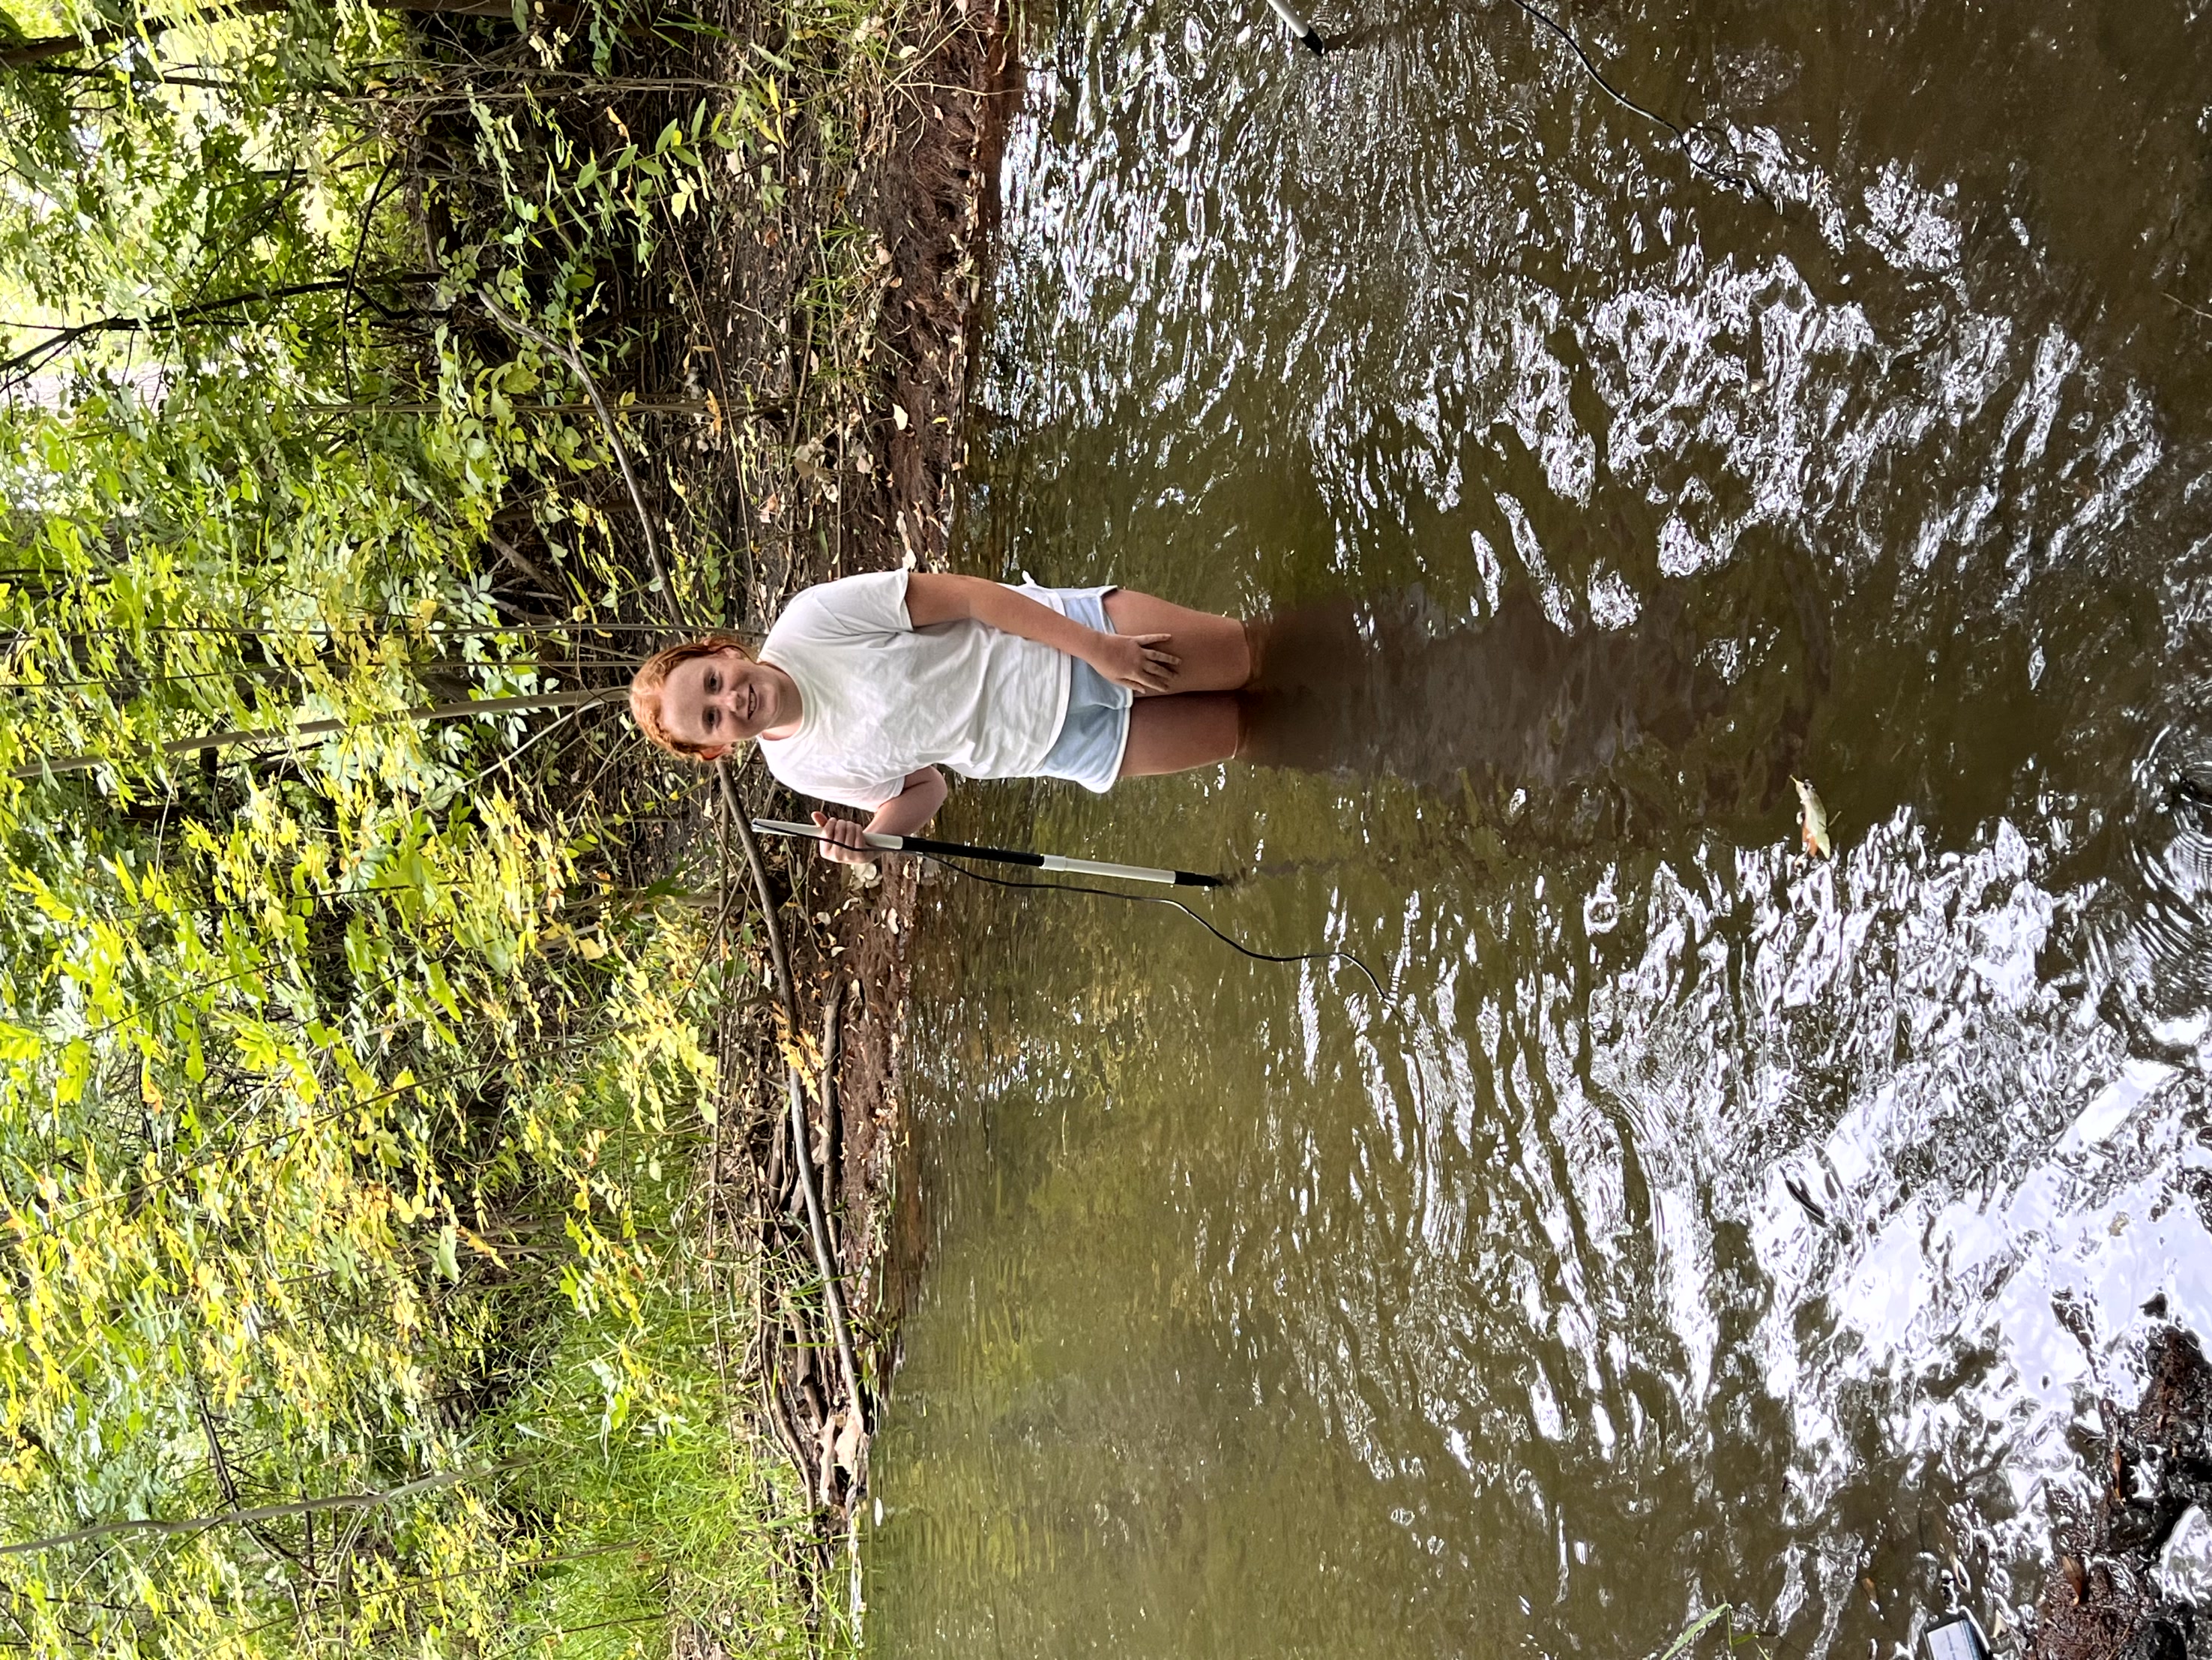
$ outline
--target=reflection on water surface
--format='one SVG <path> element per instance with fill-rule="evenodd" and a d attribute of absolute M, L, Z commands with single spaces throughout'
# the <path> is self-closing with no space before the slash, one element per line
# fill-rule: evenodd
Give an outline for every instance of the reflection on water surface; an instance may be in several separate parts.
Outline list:
<path fill-rule="evenodd" d="M 964 561 L 975 570 L 1139 586 L 1209 608 L 1278 618 L 1267 764 L 1116 789 L 963 788 L 949 831 L 1254 875 L 1212 913 L 1260 946 L 1352 949 L 1385 976 L 1250 964 L 1153 909 L 937 886 L 908 1051 L 926 1244 L 875 1474 L 886 1514 L 867 1544 L 871 1646 L 889 1656 L 1650 1653 L 1714 1600 L 1755 1609 L 1790 1657 L 1893 1652 L 1947 1596 L 1954 1563 L 1985 1624 L 2030 1597 L 2055 1490 L 2082 1479 L 2067 1438 L 2103 1394 L 2131 1401 L 2145 1301 L 2212 1333 L 2205 1071 L 2212 1049 L 2212 733 L 2202 649 L 2212 615 L 2211 293 L 2212 21 L 2184 0 L 2026 0 L 2004 9 L 1621 3 L 1574 9 L 1595 57 L 1646 101 L 1711 126 L 1780 207 L 1716 191 L 1505 8 L 1409 6 L 1316 20 L 1364 44 L 1318 61 L 1291 51 L 1263 9 L 1067 9 L 1032 22 L 1029 100 L 1012 137 Z M 1790 772 L 1828 802 L 1837 858 L 1797 851 Z"/>

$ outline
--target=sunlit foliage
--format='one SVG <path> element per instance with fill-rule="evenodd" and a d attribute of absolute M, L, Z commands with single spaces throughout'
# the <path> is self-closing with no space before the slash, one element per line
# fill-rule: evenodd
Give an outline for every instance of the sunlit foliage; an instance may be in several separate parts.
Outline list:
<path fill-rule="evenodd" d="M 705 912 L 670 880 L 639 890 L 613 867 L 625 826 L 592 798 L 520 763 L 561 714 L 416 722 L 422 706 L 560 690 L 540 635 L 500 612 L 483 570 L 493 517 L 520 485 L 595 469 L 606 450 L 561 361 L 490 328 L 480 289 L 562 337 L 596 306 L 608 244 L 636 258 L 651 199 L 691 188 L 707 159 L 760 142 L 775 111 L 743 102 L 605 155 L 580 153 L 528 97 L 491 103 L 388 9 L 215 6 L 188 27 L 119 6 L 0 13 L 0 1647 L 54 1654 L 519 1653 L 618 1560 L 633 1590 L 774 1511 L 770 1483 L 732 1451 L 672 1219 L 724 1082 L 695 1034 L 719 987 Z M 714 1537 L 574 1497 L 675 1449 L 729 1511 Z M 472 123 L 470 177 L 432 178 L 406 148 L 434 100 Z M 635 598 L 635 578 L 604 556 L 571 614 L 587 622 Z M 767 1590 L 728 1633 L 732 1647 L 783 1641 Z M 611 34 L 589 21 L 538 51 L 605 58 Z M 583 506 L 566 512 L 578 540 L 613 544 Z M 260 737 L 191 754 L 173 746 L 219 731 Z"/>

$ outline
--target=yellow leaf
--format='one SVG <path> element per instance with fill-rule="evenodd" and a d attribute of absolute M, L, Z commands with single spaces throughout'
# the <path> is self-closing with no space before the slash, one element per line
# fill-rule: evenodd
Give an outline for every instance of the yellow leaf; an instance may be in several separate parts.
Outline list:
<path fill-rule="evenodd" d="M 1798 794 L 1801 806 L 1801 835 L 1806 854 L 1832 858 L 1832 846 L 1825 809 L 1818 795 L 1809 783 L 1793 776 L 1791 781 Z"/>

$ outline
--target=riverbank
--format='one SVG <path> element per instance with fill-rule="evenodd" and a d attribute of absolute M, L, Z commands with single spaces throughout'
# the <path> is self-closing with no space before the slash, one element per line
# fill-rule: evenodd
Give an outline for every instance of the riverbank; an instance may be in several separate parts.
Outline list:
<path fill-rule="evenodd" d="M 2212 1373 L 2197 1335 L 2178 1325 L 2162 1325 L 2150 1337 L 2144 1353 L 2145 1387 L 2132 1411 L 2108 1399 L 2100 1402 L 2099 1433 L 2083 1448 L 2089 1496 L 2062 1495 L 2054 1542 L 2059 1557 L 2037 1601 L 2024 1649 L 2027 1660 L 2176 1660 L 2203 1652 L 2206 1632 L 2193 1599 L 2203 1589 L 2188 1582 L 2203 1572 L 2206 1505 L 2212 1503 Z M 2178 1532 L 2188 1524 L 2193 1535 L 2178 1562 L 2168 1559 Z"/>
<path fill-rule="evenodd" d="M 720 217 L 704 214 L 671 262 L 689 282 L 689 340 L 665 356 L 665 397 L 704 384 L 721 410 L 766 404 L 783 413 L 763 442 L 726 441 L 711 417 L 689 464 L 671 470 L 685 538 L 736 581 L 732 622 L 764 628 L 798 588 L 861 571 L 941 564 L 951 531 L 963 462 L 969 343 L 984 280 L 1000 148 L 1019 80 L 1000 0 L 907 10 L 883 58 L 893 70 L 850 117 L 858 129 L 843 168 L 819 110 L 794 111 L 780 196 L 748 191 Z M 710 1256 L 733 1242 L 762 1277 L 749 1299 L 758 1315 L 734 1408 L 761 1444 L 778 1448 L 801 1489 L 811 1538 L 789 1582 L 817 1641 L 836 1647 L 858 1613 L 854 1524 L 867 1490 L 870 1418 L 852 1413 L 809 1243 L 799 1162 L 805 1159 L 823 1202 L 869 1406 L 890 1372 L 896 1312 L 886 1308 L 881 1278 L 903 1125 L 899 1077 L 917 873 L 897 864 L 866 885 L 795 848 L 772 842 L 763 849 L 788 950 L 798 1031 L 763 998 L 726 1012 L 721 1055 L 731 1097 L 706 1168 Z M 738 775 L 747 811 L 804 818 L 806 809 L 751 764 Z M 810 1083 L 811 1146 L 793 1147 L 782 1079 L 794 1054 Z M 720 49 L 744 58 L 750 43 L 735 36 Z M 722 835 L 711 808 L 702 832 Z"/>

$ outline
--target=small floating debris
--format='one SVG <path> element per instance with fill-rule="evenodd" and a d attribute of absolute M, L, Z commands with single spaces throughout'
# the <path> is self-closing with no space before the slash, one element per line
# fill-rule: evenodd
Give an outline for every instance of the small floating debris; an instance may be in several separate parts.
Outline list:
<path fill-rule="evenodd" d="M 1816 1225 L 1824 1228 L 1832 1226 L 1829 1214 L 1812 1196 L 1806 1184 L 1794 1175 L 1785 1174 L 1784 1179 L 1786 1190 Z"/>
<path fill-rule="evenodd" d="M 1798 794 L 1801 809 L 1801 833 L 1805 851 L 1809 855 L 1832 857 L 1826 811 L 1817 794 L 1809 783 L 1793 775 L 1791 781 Z"/>

